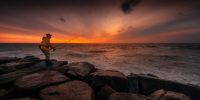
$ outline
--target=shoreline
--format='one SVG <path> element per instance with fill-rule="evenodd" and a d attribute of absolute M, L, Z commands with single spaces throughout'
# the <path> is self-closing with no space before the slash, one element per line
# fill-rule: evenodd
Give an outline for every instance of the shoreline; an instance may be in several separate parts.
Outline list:
<path fill-rule="evenodd" d="M 31 98 L 34 100 L 50 100 L 53 98 L 52 100 L 56 100 L 57 96 L 60 96 L 64 98 L 69 97 L 76 98 L 72 95 L 78 96 L 80 100 L 117 100 L 122 97 L 130 96 L 130 98 L 140 98 L 136 100 L 146 100 L 150 99 L 152 100 L 156 100 L 163 97 L 178 98 L 181 100 L 198 100 L 200 97 L 198 94 L 200 93 L 200 87 L 198 86 L 187 84 L 161 79 L 159 77 L 152 74 L 135 74 L 133 73 L 127 76 L 122 73 L 118 71 L 110 70 L 103 70 L 95 68 L 94 65 L 87 62 L 77 62 L 69 63 L 66 61 L 62 61 L 52 60 L 53 65 L 49 66 L 46 66 L 45 61 L 33 56 L 27 56 L 23 58 L 12 57 L 8 57 L 0 58 L 0 99 L 26 98 Z M 75 86 L 78 90 L 75 89 L 70 86 Z M 55 92 L 52 93 L 48 92 L 51 90 Z M 81 93 L 86 93 L 86 95 L 81 95 Z M 78 100 L 76 99 L 69 99 L 72 100 Z M 132 100 L 130 99 L 123 99 L 126 100 Z M 73 93 L 69 93 L 70 90 Z"/>

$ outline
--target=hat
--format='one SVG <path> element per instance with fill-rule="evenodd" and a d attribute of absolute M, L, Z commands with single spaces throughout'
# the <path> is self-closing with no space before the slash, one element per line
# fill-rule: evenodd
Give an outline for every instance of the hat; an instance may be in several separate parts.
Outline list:
<path fill-rule="evenodd" d="M 47 33 L 46 36 L 53 36 L 49 33 Z"/>

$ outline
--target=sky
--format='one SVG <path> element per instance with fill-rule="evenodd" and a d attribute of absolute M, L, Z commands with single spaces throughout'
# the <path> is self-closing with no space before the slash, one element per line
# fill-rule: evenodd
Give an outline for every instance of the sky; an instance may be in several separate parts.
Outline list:
<path fill-rule="evenodd" d="M 200 2 L 197 0 L 0 0 L 0 43 L 40 43 L 43 37 L 47 33 L 51 33 L 53 37 L 51 41 L 53 43 L 200 43 Z"/>

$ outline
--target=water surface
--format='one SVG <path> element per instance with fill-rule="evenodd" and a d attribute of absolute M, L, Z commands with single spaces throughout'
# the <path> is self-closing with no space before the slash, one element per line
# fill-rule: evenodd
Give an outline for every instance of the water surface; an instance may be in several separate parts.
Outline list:
<path fill-rule="evenodd" d="M 111 69 L 118 70 L 122 72 L 127 75 L 130 73 L 145 74 L 150 73 L 158 76 L 165 79 L 186 83 L 198 85 L 200 86 L 200 44 L 54 44 L 57 48 L 56 52 L 51 51 L 51 58 L 59 60 L 66 60 L 72 62 L 87 61 L 93 64 L 98 68 L 103 69 Z M 38 44 L 0 44 L 0 56 L 22 57 L 32 55 L 39 57 L 43 59 L 44 57 L 42 53 L 38 48 Z"/>

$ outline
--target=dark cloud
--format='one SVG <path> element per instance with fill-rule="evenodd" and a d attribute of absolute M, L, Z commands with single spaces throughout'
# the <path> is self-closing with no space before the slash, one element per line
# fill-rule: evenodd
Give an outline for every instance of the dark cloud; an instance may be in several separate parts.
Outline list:
<path fill-rule="evenodd" d="M 75 37 L 79 37 L 83 38 L 90 39 L 97 37 L 109 37 L 111 33 L 117 35 L 116 40 L 121 42 L 125 41 L 129 42 L 134 40 L 132 39 L 155 36 L 164 33 L 178 30 L 178 31 L 186 28 L 188 29 L 199 28 L 199 15 L 198 9 L 200 4 L 198 1 L 190 0 L 169 0 L 165 1 L 157 0 L 2 0 L 0 4 L 0 32 L 3 33 L 25 33 L 23 34 L 29 33 L 34 34 L 38 33 L 49 32 L 64 36 Z M 194 35 L 188 36 L 189 39 L 179 36 L 181 37 L 180 41 L 188 41 L 193 40 L 193 37 L 196 38 L 196 32 Z M 129 15 L 133 10 L 134 14 L 130 14 Z M 128 17 L 124 14 L 129 14 Z M 115 27 L 115 23 L 116 25 L 116 30 Z M 172 39 L 176 39 L 177 37 Z"/>
<path fill-rule="evenodd" d="M 58 19 L 60 20 L 60 21 L 65 23 L 67 21 L 63 18 Z"/>
<path fill-rule="evenodd" d="M 137 5 L 141 3 L 142 0 L 126 0 L 122 3 L 121 8 L 124 13 L 130 13 Z"/>
<path fill-rule="evenodd" d="M 181 12 L 176 13 L 180 16 L 185 15 L 183 14 L 185 13 Z"/>

